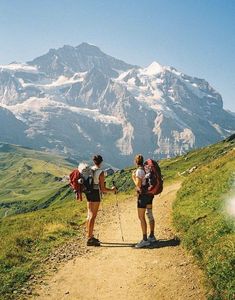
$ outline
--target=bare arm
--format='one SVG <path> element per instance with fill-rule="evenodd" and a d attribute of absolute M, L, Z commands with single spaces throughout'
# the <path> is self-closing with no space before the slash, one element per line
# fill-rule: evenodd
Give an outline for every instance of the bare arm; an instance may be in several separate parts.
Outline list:
<path fill-rule="evenodd" d="M 105 184 L 105 178 L 104 180 L 105 176 L 104 178 L 104 172 L 102 172 L 99 177 L 99 180 L 101 192 L 105 193 L 106 192 L 114 192 L 114 193 L 116 192 L 116 188 L 114 187 L 111 189 L 107 188 Z"/>
<path fill-rule="evenodd" d="M 135 185 L 138 191 L 139 189 L 140 191 L 142 184 L 142 182 L 140 178 L 136 176 L 136 172 L 135 170 L 132 174 L 132 180 L 133 180 Z"/>

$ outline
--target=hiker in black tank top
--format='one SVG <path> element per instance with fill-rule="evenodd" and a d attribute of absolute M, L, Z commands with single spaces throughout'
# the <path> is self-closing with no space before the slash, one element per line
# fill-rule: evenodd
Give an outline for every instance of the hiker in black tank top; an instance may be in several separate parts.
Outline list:
<path fill-rule="evenodd" d="M 111 192 L 115 193 L 117 188 L 113 187 L 112 189 L 106 188 L 105 183 L 104 173 L 101 168 L 101 165 L 103 161 L 103 158 L 99 155 L 95 155 L 93 158 L 94 165 L 92 168 L 94 171 L 94 188 L 92 192 L 92 193 L 86 195 L 87 199 L 87 238 L 88 236 L 87 245 L 90 246 L 100 246 L 100 241 L 93 236 L 93 233 L 95 221 L 99 207 L 101 199 L 101 193 Z"/>

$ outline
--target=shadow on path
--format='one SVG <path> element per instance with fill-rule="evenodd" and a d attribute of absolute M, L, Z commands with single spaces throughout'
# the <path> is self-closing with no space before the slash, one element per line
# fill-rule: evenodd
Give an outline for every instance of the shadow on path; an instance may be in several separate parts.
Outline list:
<path fill-rule="evenodd" d="M 134 247 L 135 245 L 135 243 L 128 243 L 120 242 L 122 243 L 118 242 L 101 242 L 101 246 L 104 247 Z"/>
<path fill-rule="evenodd" d="M 158 240 L 150 245 L 150 246 L 144 248 L 151 249 L 167 247 L 175 247 L 179 245 L 180 245 L 180 239 L 178 238 L 172 238 L 174 239 L 166 240 Z M 136 243 L 115 242 L 114 242 L 101 242 L 101 247 L 127 247 L 134 248 L 136 244 Z"/>
<path fill-rule="evenodd" d="M 175 247 L 179 245 L 180 245 L 180 239 L 178 238 L 172 238 L 174 239 L 166 240 L 158 240 L 150 245 L 148 248 L 152 249 L 156 248 L 171 247 Z"/>

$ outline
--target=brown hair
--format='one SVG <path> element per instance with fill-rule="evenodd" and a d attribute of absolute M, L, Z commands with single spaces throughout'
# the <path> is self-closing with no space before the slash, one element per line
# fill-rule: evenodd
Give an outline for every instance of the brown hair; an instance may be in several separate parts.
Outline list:
<path fill-rule="evenodd" d="M 101 155 L 97 155 L 93 156 L 93 161 L 96 165 L 100 165 L 102 163 L 103 159 Z"/>
<path fill-rule="evenodd" d="M 142 166 L 144 161 L 144 159 L 142 155 L 141 154 L 137 154 L 135 157 L 135 162 L 138 166 Z"/>

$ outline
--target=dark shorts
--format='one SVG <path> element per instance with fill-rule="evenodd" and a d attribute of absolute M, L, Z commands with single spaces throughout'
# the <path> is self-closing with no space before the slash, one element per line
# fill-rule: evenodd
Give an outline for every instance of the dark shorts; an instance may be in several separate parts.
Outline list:
<path fill-rule="evenodd" d="M 146 208 L 148 204 L 149 205 L 151 204 L 152 206 L 152 200 L 153 202 L 154 195 L 144 194 L 138 194 L 137 199 L 137 207 L 140 208 Z"/>
<path fill-rule="evenodd" d="M 86 197 L 88 202 L 100 202 L 101 200 L 100 194 L 99 190 L 95 190 L 95 189 L 90 193 L 86 194 Z"/>

